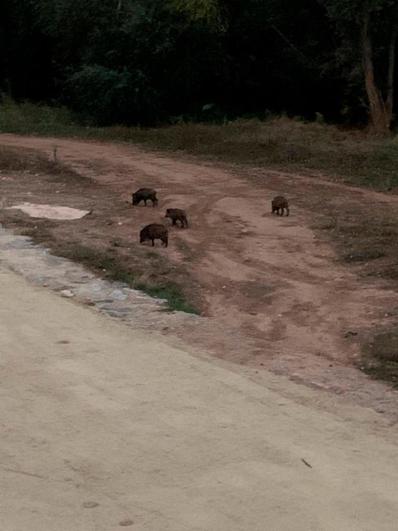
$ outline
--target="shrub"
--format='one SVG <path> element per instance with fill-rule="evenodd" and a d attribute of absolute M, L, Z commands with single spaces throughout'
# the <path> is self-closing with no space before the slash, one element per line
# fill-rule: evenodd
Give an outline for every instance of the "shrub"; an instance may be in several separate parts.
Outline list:
<path fill-rule="evenodd" d="M 100 126 L 104 126 L 117 123 L 122 124 L 148 124 L 154 121 L 158 109 L 157 96 L 151 88 L 144 74 L 139 71 L 133 73 L 126 71 L 117 71 L 98 65 L 86 66 L 71 75 L 68 79 L 65 86 L 65 96 L 70 107 L 81 115 L 87 121 Z"/>

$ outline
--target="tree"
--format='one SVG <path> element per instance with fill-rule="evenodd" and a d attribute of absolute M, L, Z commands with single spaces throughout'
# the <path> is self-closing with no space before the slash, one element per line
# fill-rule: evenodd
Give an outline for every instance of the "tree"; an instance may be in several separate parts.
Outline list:
<path fill-rule="evenodd" d="M 318 111 L 331 121 L 344 119 L 353 123 L 363 122 L 369 116 L 375 130 L 385 133 L 392 123 L 394 105 L 395 51 L 398 25 L 397 0 L 239 0 L 85 0 L 83 10 L 81 0 L 2 0 L 0 21 L 0 90 L 7 91 L 15 98 L 66 104 L 86 122 L 93 123 L 155 124 L 169 120 L 205 118 L 201 110 L 210 103 L 213 113 L 206 113 L 206 118 L 248 115 L 263 116 L 268 111 L 313 118 Z"/>
<path fill-rule="evenodd" d="M 398 8 L 396 0 L 319 0 L 326 8 L 329 15 L 335 23 L 337 32 L 342 39 L 354 39 L 354 45 L 358 52 L 358 57 L 362 65 L 363 79 L 367 97 L 370 122 L 374 131 L 379 134 L 387 134 L 393 121 L 394 99 L 394 84 L 396 60 L 396 44 L 398 32 Z"/>

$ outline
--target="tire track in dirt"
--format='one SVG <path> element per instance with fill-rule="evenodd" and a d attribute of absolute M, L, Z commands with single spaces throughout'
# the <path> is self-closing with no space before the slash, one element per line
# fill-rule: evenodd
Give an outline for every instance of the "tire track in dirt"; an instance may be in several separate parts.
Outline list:
<path fill-rule="evenodd" d="M 192 226 L 189 231 L 173 230 L 168 255 L 176 263 L 185 265 L 202 287 L 211 326 L 175 330 L 178 335 L 196 345 L 202 345 L 222 358 L 288 375 L 295 380 L 343 394 L 362 404 L 382 410 L 396 410 L 397 394 L 382 383 L 372 381 L 352 366 L 359 356 L 358 340 L 344 338 L 349 329 L 365 335 L 373 323 L 387 323 L 386 309 L 395 306 L 396 292 L 381 281 L 358 278 L 352 269 L 339 263 L 333 250 L 326 242 L 319 239 L 311 228 L 314 218 L 304 199 L 310 194 L 318 200 L 385 202 L 398 206 L 398 198 L 303 176 L 255 169 L 249 181 L 246 170 L 228 169 L 143 151 L 130 145 L 113 144 L 44 138 L 34 138 L 1 135 L 1 144 L 35 149 L 51 154 L 53 146 L 57 145 L 60 160 L 119 194 L 122 199 L 129 200 L 131 192 L 143 185 L 159 189 L 160 209 L 142 209 L 142 218 L 132 220 L 129 229 L 133 235 L 144 222 L 161 219 L 164 209 L 172 206 L 187 208 Z M 279 218 L 270 214 L 270 200 L 273 195 L 287 190 L 293 198 L 291 217 Z"/>

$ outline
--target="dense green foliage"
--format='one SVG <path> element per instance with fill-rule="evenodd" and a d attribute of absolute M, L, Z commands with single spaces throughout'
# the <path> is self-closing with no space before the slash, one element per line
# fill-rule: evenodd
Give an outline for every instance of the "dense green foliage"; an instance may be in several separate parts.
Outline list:
<path fill-rule="evenodd" d="M 242 0 L 48 0 L 2 0 L 0 22 L 0 90 L 13 98 L 68 105 L 87 122 L 100 125 L 115 123 L 134 124 L 151 124 L 188 118 L 204 120 L 245 115 L 263 116 L 268 112 L 282 112 L 312 118 L 318 113 L 333 121 L 363 122 L 367 119 L 368 106 L 363 78 L 361 54 L 361 15 L 366 9 L 370 17 L 370 34 L 374 42 L 375 69 L 381 91 L 385 90 L 391 32 L 396 24 L 396 0 Z"/>

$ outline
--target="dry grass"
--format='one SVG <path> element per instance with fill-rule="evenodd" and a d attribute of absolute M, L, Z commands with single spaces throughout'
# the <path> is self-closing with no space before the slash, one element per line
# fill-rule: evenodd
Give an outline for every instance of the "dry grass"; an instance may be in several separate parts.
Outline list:
<path fill-rule="evenodd" d="M 387 332 L 376 334 L 371 341 L 363 346 L 364 354 L 362 360 L 362 370 L 374 378 L 383 379 L 392 382 L 393 385 L 398 388 L 398 328 Z"/>
<path fill-rule="evenodd" d="M 370 205 L 364 204 L 348 212 L 341 211 L 337 216 L 330 216 L 331 212 L 327 213 L 327 208 L 319 224 L 315 224 L 313 228 L 325 232 L 335 245 L 341 260 L 358 268 L 357 273 L 362 276 L 382 278 L 396 282 L 398 278 L 398 220 L 396 216 L 396 209 L 392 206 L 387 205 L 380 209 L 375 209 L 373 213 Z"/>
<path fill-rule="evenodd" d="M 382 190 L 387 190 L 398 186 L 398 141 L 394 139 L 378 139 L 371 137 L 360 131 L 343 131 L 334 126 L 311 123 L 279 117 L 264 122 L 252 120 L 248 121 L 237 121 L 224 125 L 185 124 L 151 130 L 135 130 L 131 132 L 131 140 L 173 151 L 182 151 L 212 159 L 259 167 L 273 167 L 284 170 L 320 172 L 334 180 Z M 118 133 L 122 136 L 122 130 Z"/>
<path fill-rule="evenodd" d="M 33 175 L 46 174 L 52 177 L 52 179 L 62 180 L 70 182 L 76 182 L 89 184 L 91 180 L 76 172 L 68 166 L 56 160 L 52 160 L 33 150 L 20 149 L 9 147 L 0 146 L 0 171 L 9 173 L 20 172 Z"/>

